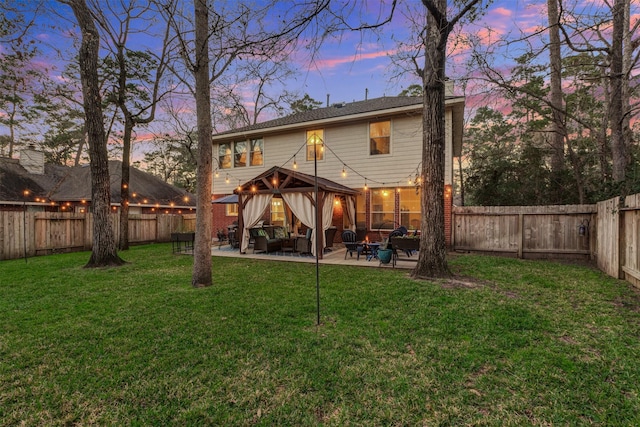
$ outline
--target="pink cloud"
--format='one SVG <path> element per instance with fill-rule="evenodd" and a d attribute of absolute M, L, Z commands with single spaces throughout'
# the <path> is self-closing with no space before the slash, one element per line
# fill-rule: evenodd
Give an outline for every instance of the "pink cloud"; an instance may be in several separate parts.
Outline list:
<path fill-rule="evenodd" d="M 509 9 L 507 9 L 503 7 L 498 7 L 491 12 L 494 14 L 504 17 L 510 17 L 513 15 L 513 11 Z"/>
<path fill-rule="evenodd" d="M 329 70 L 334 69 L 344 64 L 350 64 L 359 61 L 377 59 L 383 57 L 387 57 L 395 52 L 395 50 L 385 50 L 366 53 L 358 53 L 345 56 L 337 57 L 326 59 L 321 59 L 314 61 L 316 68 L 322 70 Z"/>

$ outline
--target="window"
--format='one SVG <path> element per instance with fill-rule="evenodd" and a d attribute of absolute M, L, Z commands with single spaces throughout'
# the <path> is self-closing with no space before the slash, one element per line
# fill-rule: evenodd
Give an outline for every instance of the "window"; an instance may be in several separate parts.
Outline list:
<path fill-rule="evenodd" d="M 314 148 L 315 150 L 315 155 L 317 160 L 323 160 L 324 148 L 324 131 L 322 129 L 318 130 L 306 131 L 306 143 L 307 141 L 306 160 L 309 161 L 314 161 Z"/>
<path fill-rule="evenodd" d="M 218 156 L 219 164 L 221 169 L 227 169 L 232 167 L 231 158 L 231 144 L 219 144 L 219 152 Z"/>
<path fill-rule="evenodd" d="M 405 226 L 409 230 L 419 230 L 421 226 L 421 218 L 420 195 L 414 187 L 406 187 L 400 189 L 400 219 L 401 225 Z"/>
<path fill-rule="evenodd" d="M 232 203 L 230 204 L 226 204 L 226 216 L 238 216 L 238 204 L 236 203 Z"/>
<path fill-rule="evenodd" d="M 243 141 L 244 142 L 234 142 L 234 167 L 243 167 L 247 166 L 247 142 Z"/>
<path fill-rule="evenodd" d="M 254 139 L 250 141 L 251 146 L 250 161 L 250 166 L 262 166 L 264 162 L 263 157 L 263 139 Z"/>
<path fill-rule="evenodd" d="M 373 122 L 369 124 L 370 152 L 371 155 L 386 154 L 390 154 L 390 129 L 391 125 L 390 121 L 384 121 L 380 122 Z"/>
<path fill-rule="evenodd" d="M 219 147 L 218 158 L 220 169 L 227 169 L 232 167 L 261 166 L 264 164 L 263 151 L 264 153 L 264 143 L 262 138 L 246 141 L 237 141 L 239 142 L 220 144 Z"/>
<path fill-rule="evenodd" d="M 395 192 L 396 191 L 382 188 L 380 189 L 371 189 L 371 228 L 375 230 L 379 229 L 386 230 L 393 230 L 395 227 L 394 215 L 395 207 Z"/>
<path fill-rule="evenodd" d="M 279 198 L 273 198 L 271 202 L 271 225 L 285 226 L 285 209 L 283 200 Z"/>

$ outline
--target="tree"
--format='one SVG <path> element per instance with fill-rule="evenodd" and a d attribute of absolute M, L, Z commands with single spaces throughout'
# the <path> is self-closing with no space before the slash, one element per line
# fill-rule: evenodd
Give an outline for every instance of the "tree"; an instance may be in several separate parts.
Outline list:
<path fill-rule="evenodd" d="M 287 81 L 295 75 L 295 71 L 288 65 L 288 52 L 279 52 L 276 57 L 265 57 L 261 55 L 242 59 L 234 69 L 232 80 L 230 84 L 219 82 L 214 89 L 214 104 L 223 108 L 216 108 L 214 115 L 215 128 L 234 129 L 254 124 L 260 120 L 264 120 L 266 114 L 271 118 L 283 115 L 287 104 L 292 103 L 293 96 L 287 89 Z"/>
<path fill-rule="evenodd" d="M 423 96 L 423 87 L 417 84 L 413 84 L 402 90 L 399 94 L 399 96 Z"/>
<path fill-rule="evenodd" d="M 454 26 L 467 14 L 474 16 L 479 0 L 469 0 L 460 3 L 459 12 L 450 19 L 447 18 L 447 0 L 423 0 L 423 4 L 427 10 L 427 19 L 423 34 L 424 58 L 424 66 L 416 70 L 421 77 L 424 89 L 423 98 L 423 141 L 421 177 L 422 181 L 421 202 L 422 216 L 420 250 L 417 264 L 412 273 L 413 277 L 442 277 L 451 275 L 446 260 L 446 252 L 444 206 L 444 171 L 445 133 L 445 75 L 447 41 Z"/>
<path fill-rule="evenodd" d="M 562 85 L 562 65 L 559 23 L 558 0 L 547 0 L 547 8 L 548 18 L 550 70 L 549 83 L 549 102 L 551 109 L 551 159 L 550 163 L 552 172 L 555 176 L 552 182 L 556 184 L 552 190 L 555 194 L 559 194 L 563 184 L 560 178 L 564 171 L 564 145 L 566 138 L 566 133 L 564 113 Z M 562 203 L 561 198 L 555 203 Z"/>
<path fill-rule="evenodd" d="M 174 12 L 168 16 L 181 46 L 182 62 L 173 64 L 172 72 L 182 85 L 195 97 L 198 129 L 197 197 L 196 239 L 194 249 L 194 266 L 191 283 L 195 287 L 211 286 L 212 282 L 211 271 L 211 241 L 212 233 L 211 204 L 212 162 L 210 98 L 211 85 L 232 70 L 232 66 L 243 57 L 273 57 L 278 52 L 289 49 L 297 43 L 302 33 L 321 11 L 328 7 L 329 0 L 291 4 L 289 8 L 279 11 L 280 15 L 275 19 L 268 14 L 273 10 L 273 4 L 250 7 L 244 3 L 218 4 L 219 9 L 211 9 L 208 0 L 194 0 L 195 12 L 195 41 L 187 40 L 185 28 L 190 22 Z M 190 80 L 191 75 L 195 80 L 195 88 Z"/>
<path fill-rule="evenodd" d="M 107 17 L 98 3 L 93 4 L 94 13 L 107 41 L 110 55 L 105 61 L 106 66 L 105 74 L 110 74 L 113 86 L 108 91 L 107 98 L 116 105 L 120 112 L 123 124 L 121 175 L 121 197 L 119 247 L 123 251 L 129 248 L 128 228 L 129 230 L 130 168 L 132 139 L 136 126 L 150 124 L 154 119 L 158 102 L 166 93 L 159 90 L 168 59 L 169 29 L 168 20 L 162 36 L 161 51 L 157 56 L 148 50 L 144 51 L 132 50 L 127 44 L 141 31 L 150 34 L 152 30 L 146 22 L 150 22 L 162 15 L 153 9 L 153 3 L 141 6 L 132 1 L 119 3 L 121 10 L 114 6 L 108 8 L 113 14 Z M 134 30 L 136 21 L 145 24 L 143 30 Z M 163 6 L 171 11 L 172 4 L 167 4 Z"/>
<path fill-rule="evenodd" d="M 316 100 L 309 96 L 306 92 L 303 97 L 295 100 L 290 103 L 289 106 L 292 113 L 296 113 L 308 111 L 312 110 L 321 106 L 322 102 Z"/>
<path fill-rule="evenodd" d="M 209 50 L 209 8 L 206 0 L 194 0 L 195 6 L 195 62 L 193 66 L 195 81 L 196 113 L 197 117 L 198 135 L 197 192 L 196 235 L 194 247 L 194 267 L 192 277 L 192 287 L 204 287 L 212 285 L 211 266 L 211 244 L 212 222 L 210 205 L 211 201 L 212 169 L 212 149 L 211 145 L 212 129 L 210 101 L 210 93 L 209 70 L 210 65 Z"/>
<path fill-rule="evenodd" d="M 79 60 L 83 94 L 83 101 L 88 139 L 91 166 L 93 226 L 93 244 L 92 253 L 89 261 L 85 267 L 121 266 L 124 262 L 117 254 L 115 239 L 109 218 L 110 204 L 110 184 L 105 130 L 103 124 L 102 101 L 99 88 L 98 71 L 98 62 L 100 39 L 95 23 L 85 0 L 58 0 L 63 4 L 69 5 L 72 9 L 82 34 L 82 40 L 79 52 Z"/>
<path fill-rule="evenodd" d="M 196 169 L 197 134 L 195 130 L 182 136 L 178 134 L 174 136 L 168 134 L 156 135 L 151 142 L 153 148 L 145 152 L 144 157 L 144 169 L 148 172 L 158 177 L 164 181 L 178 187 L 183 188 L 190 192 L 196 193 L 195 183 Z"/>
<path fill-rule="evenodd" d="M 12 157 L 17 146 L 31 137 L 28 133 L 20 134 L 37 119 L 39 107 L 37 100 L 42 88 L 41 82 L 45 77 L 43 71 L 33 63 L 39 52 L 35 40 L 28 37 L 28 32 L 32 23 L 26 22 L 22 14 L 14 13 L 12 19 L 8 19 L 3 13 L 0 23 L 0 41 L 2 41 L 2 58 L 0 62 L 0 124 L 8 128 L 8 138 L 2 138 L 7 144 L 0 144 L 0 156 Z"/>

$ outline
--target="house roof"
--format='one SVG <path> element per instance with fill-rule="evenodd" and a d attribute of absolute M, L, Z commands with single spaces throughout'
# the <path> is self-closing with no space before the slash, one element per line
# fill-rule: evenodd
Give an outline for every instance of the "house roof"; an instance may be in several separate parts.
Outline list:
<path fill-rule="evenodd" d="M 29 172 L 14 159 L 0 158 L 0 202 L 24 202 L 24 190 L 30 190 L 30 201 L 37 197 L 57 202 L 74 201 L 91 201 L 92 196 L 90 167 L 86 165 L 72 167 L 50 164 L 45 164 L 44 174 L 35 174 Z M 152 175 L 132 167 L 130 167 L 130 194 L 136 193 L 136 199 L 132 199 L 132 205 L 147 198 L 148 204 L 157 204 L 168 207 L 172 202 L 177 206 L 195 206 L 195 196 L 184 190 L 171 185 Z M 121 161 L 109 161 L 111 192 L 111 203 L 120 203 Z"/>
<path fill-rule="evenodd" d="M 212 141 L 216 143 L 230 142 L 239 138 L 247 139 L 253 137 L 262 136 L 269 133 L 297 130 L 311 126 L 336 124 L 360 119 L 364 120 L 376 117 L 407 113 L 416 113 L 421 111 L 423 103 L 422 97 L 397 96 L 393 97 L 383 97 L 349 103 L 334 104 L 328 107 L 314 109 L 267 121 L 219 133 L 213 136 Z M 445 100 L 447 106 L 452 108 L 453 114 L 453 135 L 454 155 L 458 155 L 461 150 L 464 104 L 464 97 L 447 96 Z"/>

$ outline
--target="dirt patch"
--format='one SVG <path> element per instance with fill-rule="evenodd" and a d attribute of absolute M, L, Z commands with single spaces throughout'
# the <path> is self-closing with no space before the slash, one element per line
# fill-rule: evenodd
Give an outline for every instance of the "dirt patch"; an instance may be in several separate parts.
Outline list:
<path fill-rule="evenodd" d="M 446 279 L 442 279 L 436 280 L 443 288 L 448 289 L 472 289 L 484 287 L 487 283 L 472 277 L 455 276 Z"/>

